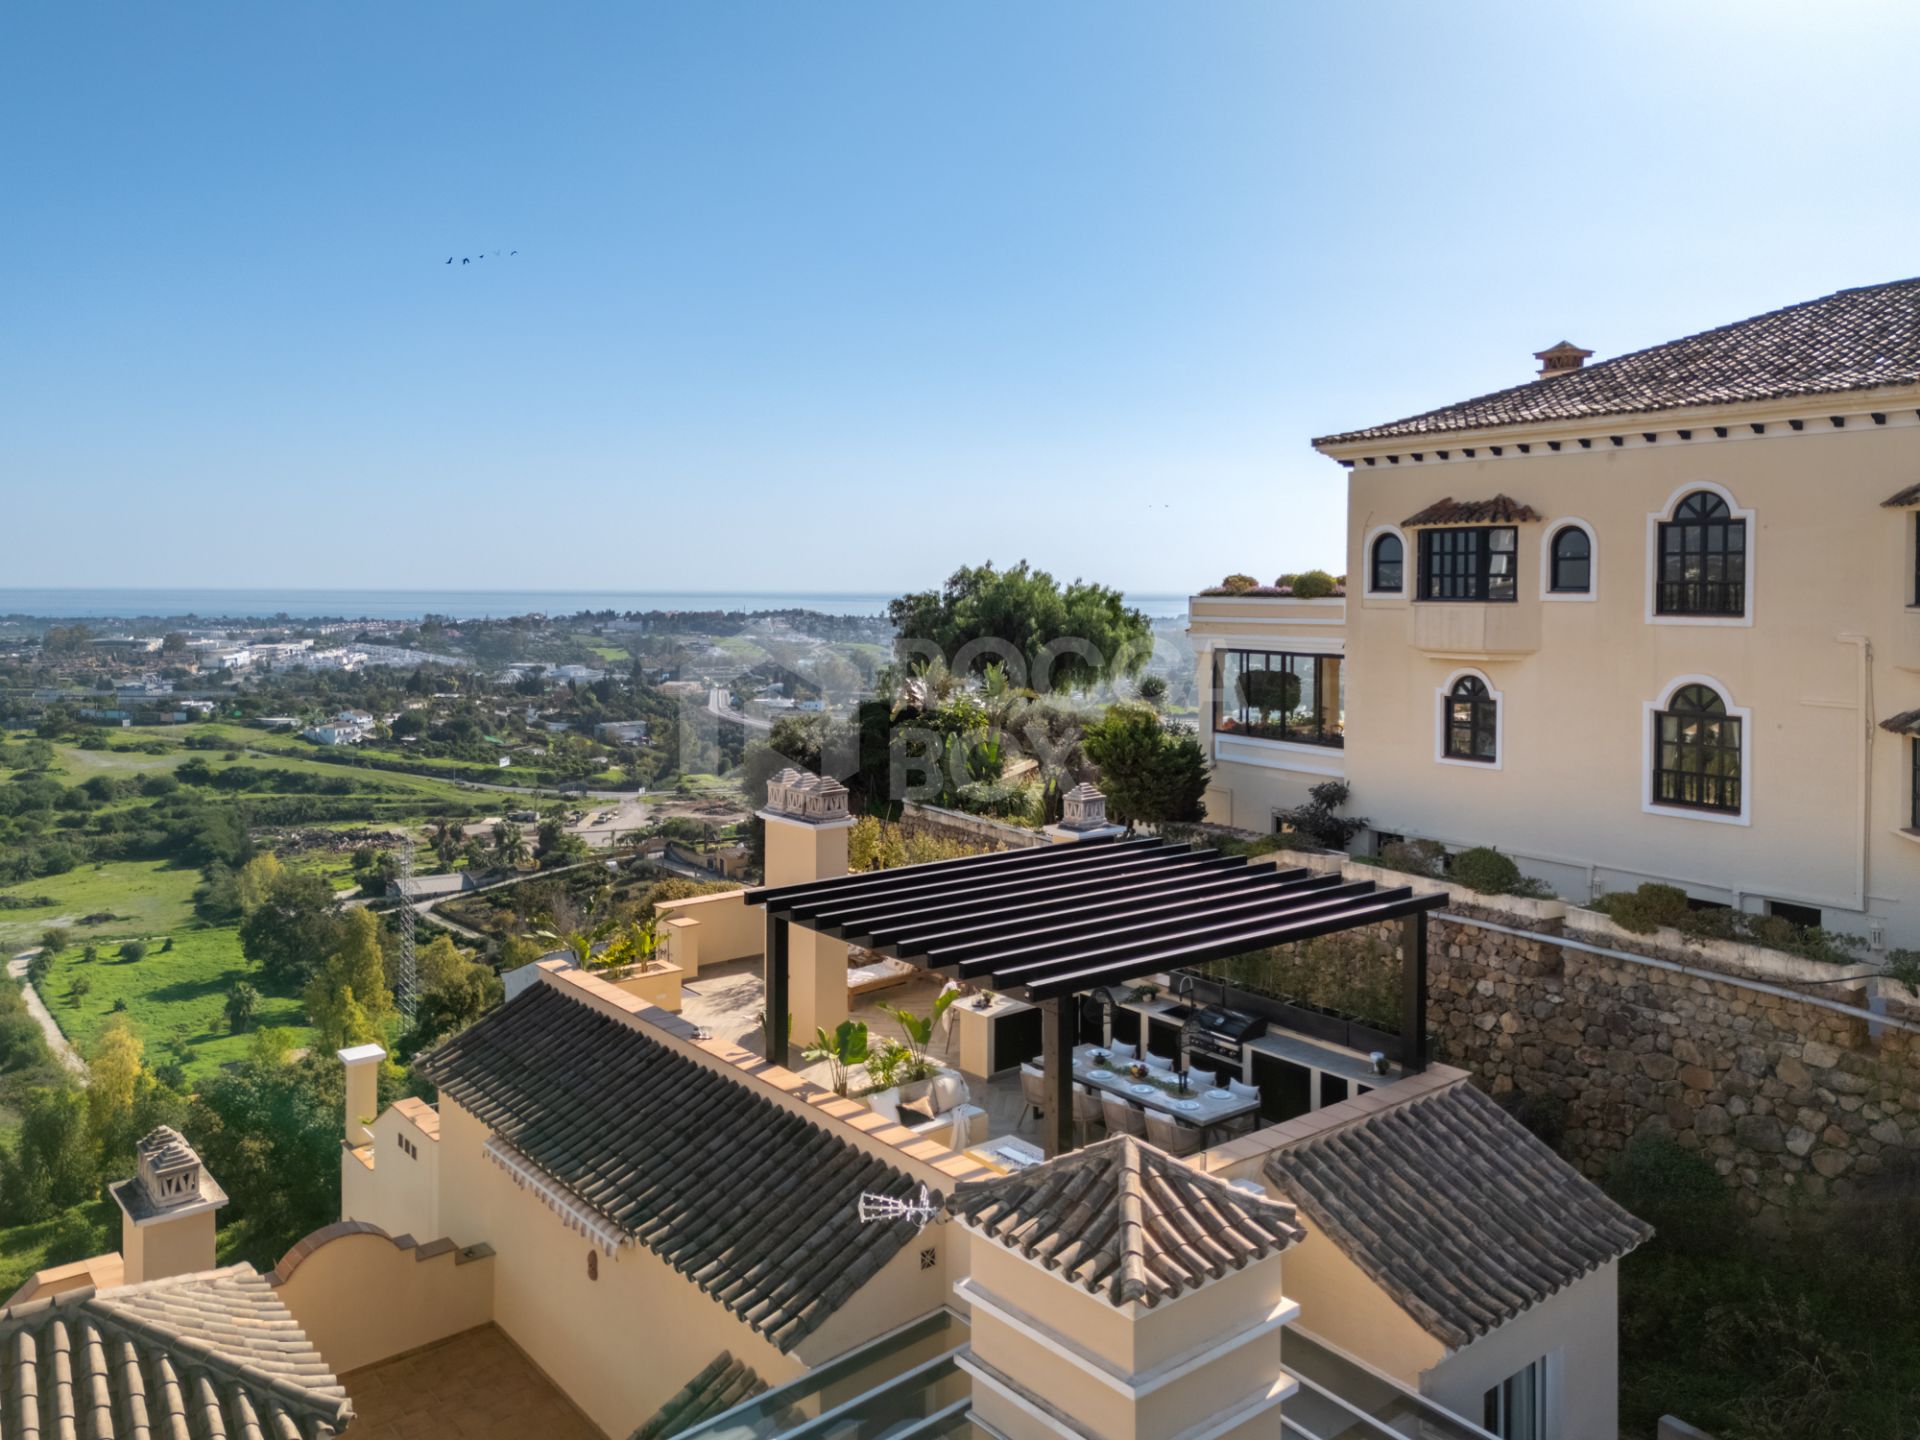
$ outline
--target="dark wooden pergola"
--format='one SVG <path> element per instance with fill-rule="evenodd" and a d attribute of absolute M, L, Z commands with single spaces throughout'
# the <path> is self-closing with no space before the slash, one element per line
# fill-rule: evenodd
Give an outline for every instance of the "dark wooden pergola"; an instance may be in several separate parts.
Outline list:
<path fill-rule="evenodd" d="M 1401 1065 L 1412 1072 L 1426 1065 L 1427 913 L 1446 904 L 1446 897 L 1300 869 L 1284 869 L 1190 845 L 1143 837 L 1080 841 L 747 891 L 747 902 L 765 906 L 766 1054 L 783 1061 L 789 1045 L 789 925 L 802 927 L 1035 1003 L 1043 1013 L 1042 1051 L 1049 1101 L 1044 1137 L 1047 1154 L 1071 1149 L 1071 1054 L 1076 1035 L 1074 996 L 1169 970 L 1393 920 L 1403 925 Z"/>

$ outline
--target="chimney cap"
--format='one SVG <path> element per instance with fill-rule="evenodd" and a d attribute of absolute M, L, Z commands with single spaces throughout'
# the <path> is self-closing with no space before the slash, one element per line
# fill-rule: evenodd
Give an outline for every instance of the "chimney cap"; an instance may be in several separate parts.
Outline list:
<path fill-rule="evenodd" d="M 229 1199 L 222 1188 L 208 1175 L 197 1153 L 179 1132 L 164 1124 L 151 1132 L 136 1145 L 137 1174 L 108 1188 L 129 1219 L 138 1226 L 223 1207 Z"/>
<path fill-rule="evenodd" d="M 1578 347 L 1564 340 L 1540 352 L 1534 352 L 1534 357 L 1541 362 L 1540 375 L 1544 377 L 1564 373 L 1582 368 L 1585 360 L 1593 355 L 1594 351 Z"/>
<path fill-rule="evenodd" d="M 794 767 L 787 767 L 768 781 L 766 809 L 760 813 L 765 818 L 775 817 L 819 825 L 850 823 L 849 792 L 838 780 L 814 775 Z"/>

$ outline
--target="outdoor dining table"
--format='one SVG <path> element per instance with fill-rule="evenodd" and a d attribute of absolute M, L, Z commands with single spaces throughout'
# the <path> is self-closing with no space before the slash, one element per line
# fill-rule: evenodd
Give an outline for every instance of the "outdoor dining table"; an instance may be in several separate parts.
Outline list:
<path fill-rule="evenodd" d="M 1166 1112 L 1182 1122 L 1207 1130 L 1260 1110 L 1258 1096 L 1245 1096 L 1219 1090 L 1203 1082 L 1192 1083 L 1186 1092 L 1180 1092 L 1178 1072 L 1150 1070 L 1145 1080 L 1128 1075 L 1123 1064 L 1110 1058 L 1102 1065 L 1092 1057 L 1101 1047 L 1090 1045 L 1076 1046 L 1073 1052 L 1073 1076 L 1076 1082 L 1114 1094 L 1136 1104 Z"/>

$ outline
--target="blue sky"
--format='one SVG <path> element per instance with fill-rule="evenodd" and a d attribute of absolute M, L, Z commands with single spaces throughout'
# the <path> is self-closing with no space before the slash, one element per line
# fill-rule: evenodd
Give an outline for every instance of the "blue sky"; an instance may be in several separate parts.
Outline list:
<path fill-rule="evenodd" d="M 240 4 L 9 5 L 0 15 L 0 583 L 892 590 L 935 583 L 961 563 L 1017 559 L 1147 592 L 1339 561 L 1344 477 L 1307 439 L 1519 382 L 1534 350 L 1564 337 L 1608 355 L 1846 286 L 1920 274 L 1912 72 L 1920 9 L 1892 4 L 1304 5 L 1222 3 Z"/>

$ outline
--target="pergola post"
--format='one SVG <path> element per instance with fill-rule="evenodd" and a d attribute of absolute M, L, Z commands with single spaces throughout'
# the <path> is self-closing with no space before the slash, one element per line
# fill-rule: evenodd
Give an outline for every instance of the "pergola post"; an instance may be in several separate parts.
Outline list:
<path fill-rule="evenodd" d="M 1040 1001 L 1042 1020 L 1042 1058 L 1047 1098 L 1042 1127 L 1042 1150 L 1049 1159 L 1073 1150 L 1073 1095 L 1072 1060 L 1076 1029 L 1076 1002 L 1072 996 Z"/>
<path fill-rule="evenodd" d="M 1423 909 L 1400 919 L 1402 960 L 1401 1057 L 1403 1072 L 1410 1074 L 1422 1072 L 1428 1066 L 1427 1017 L 1428 977 L 1428 933 L 1427 914 Z"/>
<path fill-rule="evenodd" d="M 766 1008 L 764 1034 L 766 1058 L 772 1063 L 785 1066 L 788 1057 L 790 1012 L 791 1008 L 789 962 L 789 919 L 769 908 L 765 917 L 765 941 L 763 949 L 763 977 Z"/>

